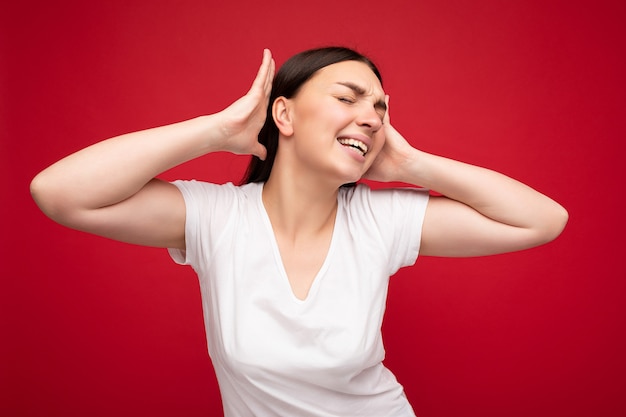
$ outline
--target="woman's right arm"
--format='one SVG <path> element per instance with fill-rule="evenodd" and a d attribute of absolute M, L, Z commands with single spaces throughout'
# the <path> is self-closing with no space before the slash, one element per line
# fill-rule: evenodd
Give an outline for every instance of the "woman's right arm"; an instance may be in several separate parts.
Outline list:
<path fill-rule="evenodd" d="M 249 92 L 224 110 L 218 113 L 174 124 L 115 137 L 93 145 L 77 152 L 52 165 L 37 175 L 31 183 L 32 196 L 43 212 L 52 219 L 65 226 L 117 240 L 141 245 L 185 249 L 185 205 L 181 194 L 174 185 L 154 178 L 159 174 L 177 165 L 211 152 L 227 151 L 239 154 L 252 154 L 264 159 L 266 150 L 258 141 L 258 134 L 264 122 L 274 73 L 274 63 L 267 49 L 260 68 Z"/>

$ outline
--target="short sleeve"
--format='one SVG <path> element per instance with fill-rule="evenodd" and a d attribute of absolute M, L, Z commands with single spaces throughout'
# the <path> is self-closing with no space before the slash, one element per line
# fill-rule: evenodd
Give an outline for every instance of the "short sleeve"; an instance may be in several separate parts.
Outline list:
<path fill-rule="evenodd" d="M 359 202 L 361 214 L 366 220 L 362 227 L 367 228 L 373 228 L 372 237 L 379 240 L 381 247 L 387 254 L 389 275 L 395 274 L 401 267 L 413 265 L 418 257 L 426 208 L 429 200 L 429 190 L 414 188 L 393 188 L 374 190 L 365 185 L 359 185 L 355 191 L 355 196 Z"/>
<path fill-rule="evenodd" d="M 233 205 L 237 197 L 235 186 L 231 183 L 220 185 L 193 180 L 189 181 L 183 181 L 179 180 L 172 183 L 179 189 L 183 196 L 186 210 L 185 229 L 185 250 L 175 249 L 168 249 L 170 255 L 175 262 L 182 265 L 190 265 L 199 273 L 210 261 L 212 253 L 223 233 L 228 222 Z"/>

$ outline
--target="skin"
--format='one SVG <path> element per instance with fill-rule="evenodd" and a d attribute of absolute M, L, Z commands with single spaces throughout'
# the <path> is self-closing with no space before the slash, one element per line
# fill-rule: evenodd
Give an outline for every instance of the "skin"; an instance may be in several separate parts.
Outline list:
<path fill-rule="evenodd" d="M 426 211 L 420 254 L 434 256 L 480 256 L 525 249 L 545 243 L 557 237 L 567 222 L 567 212 L 555 201 L 521 183 L 496 172 L 427 153 L 413 147 L 391 125 L 388 111 L 389 101 L 376 77 L 365 64 L 353 60 L 331 65 L 317 72 L 291 100 L 280 96 L 272 105 L 272 114 L 279 129 L 279 148 L 271 175 L 263 188 L 263 201 L 271 221 L 285 267 L 295 295 L 304 298 L 328 251 L 337 207 L 337 195 L 340 185 L 364 178 L 380 181 L 400 181 L 438 191 L 442 197 L 431 197 Z M 221 151 L 265 157 L 266 151 L 256 138 L 264 122 L 275 66 L 270 52 L 266 49 L 260 68 L 249 92 L 221 112 L 175 124 L 119 136 L 93 145 L 63 159 L 38 174 L 31 183 L 31 194 L 44 213 L 56 221 L 70 227 L 121 241 L 150 246 L 184 248 L 185 205 L 177 187 L 153 178 L 170 168 L 210 152 Z M 337 139 L 345 136 L 356 137 L 368 143 L 369 149 L 365 156 L 340 144 Z"/>

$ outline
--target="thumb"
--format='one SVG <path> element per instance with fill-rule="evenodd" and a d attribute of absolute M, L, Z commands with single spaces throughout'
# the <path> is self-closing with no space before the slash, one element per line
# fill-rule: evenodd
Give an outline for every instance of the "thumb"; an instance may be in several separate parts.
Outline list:
<path fill-rule="evenodd" d="M 267 150 L 265 146 L 260 143 L 257 142 L 254 147 L 254 148 L 251 153 L 251 154 L 256 156 L 262 160 L 264 161 L 266 159 L 267 155 Z"/>

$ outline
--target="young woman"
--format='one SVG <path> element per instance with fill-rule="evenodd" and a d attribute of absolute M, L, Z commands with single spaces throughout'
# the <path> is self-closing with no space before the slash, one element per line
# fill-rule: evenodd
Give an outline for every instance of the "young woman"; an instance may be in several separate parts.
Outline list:
<path fill-rule="evenodd" d="M 367 58 L 347 48 L 324 48 L 303 52 L 286 61 L 274 80 L 274 63 L 267 49 L 253 85 L 247 94 L 219 113 L 106 140 L 69 156 L 41 172 L 31 183 L 32 195 L 45 214 L 63 225 L 122 241 L 168 248 L 176 262 L 192 265 L 199 275 L 209 351 L 218 377 L 226 416 L 414 416 L 413 411 L 394 375 L 382 365 L 384 351 L 380 332 L 389 278 L 401 267 L 413 264 L 418 256 L 478 256 L 519 250 L 546 243 L 559 235 L 567 220 L 567 212 L 553 200 L 508 177 L 489 170 L 425 153 L 412 147 L 389 123 L 389 100 L 382 87 L 380 73 Z M 164 182 L 154 177 L 172 167 L 215 150 L 254 155 L 243 186 L 190 181 Z M 437 198 L 418 188 L 372 190 L 356 181 L 362 178 L 409 183 L 437 191 Z"/>

